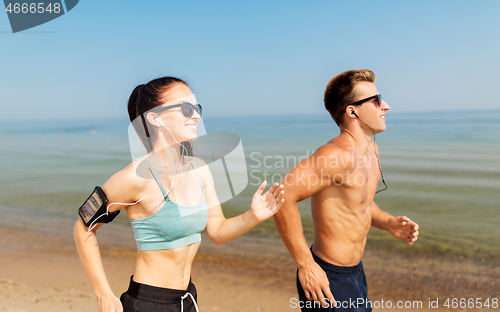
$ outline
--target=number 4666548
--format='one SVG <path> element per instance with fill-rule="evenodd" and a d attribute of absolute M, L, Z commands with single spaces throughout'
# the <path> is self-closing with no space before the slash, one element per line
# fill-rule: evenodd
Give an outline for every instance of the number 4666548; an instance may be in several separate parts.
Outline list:
<path fill-rule="evenodd" d="M 61 12 L 61 3 L 53 3 L 55 4 L 50 3 L 46 4 L 42 3 L 29 3 L 31 4 L 25 3 L 9 3 L 5 10 L 9 13 L 29 13 L 33 14 L 37 13 L 40 14 L 45 12 L 57 14 Z"/>
<path fill-rule="evenodd" d="M 490 302 L 490 298 L 482 299 L 484 298 L 467 298 L 469 299 L 463 298 L 460 299 L 456 298 L 447 298 L 444 304 L 445 307 L 450 308 L 491 308 L 497 309 L 499 305 L 498 298 L 492 298 Z"/>

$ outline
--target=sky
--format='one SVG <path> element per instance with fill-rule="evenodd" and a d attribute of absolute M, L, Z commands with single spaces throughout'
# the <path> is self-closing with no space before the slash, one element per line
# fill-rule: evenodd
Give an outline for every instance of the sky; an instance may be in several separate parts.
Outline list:
<path fill-rule="evenodd" d="M 0 13 L 0 121 L 108 118 L 127 118 L 126 106 L 129 95 L 136 86 L 162 76 L 176 76 L 187 81 L 203 106 L 205 116 L 222 116 L 298 114 L 326 114 L 323 104 L 324 87 L 334 75 L 348 69 L 365 68 L 373 70 L 378 76 L 376 86 L 394 112 L 427 112 L 434 113 L 461 110 L 500 110 L 500 98 L 497 94 L 500 77 L 500 1 L 235 1 L 82 1 L 72 11 L 50 22 L 19 33 L 12 33 L 6 11 Z"/>

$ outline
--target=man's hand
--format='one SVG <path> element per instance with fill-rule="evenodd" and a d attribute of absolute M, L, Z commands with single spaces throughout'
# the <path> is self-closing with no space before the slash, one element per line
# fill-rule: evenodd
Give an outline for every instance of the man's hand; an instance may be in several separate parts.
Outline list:
<path fill-rule="evenodd" d="M 301 284 L 305 293 L 307 300 L 313 300 L 319 302 L 324 305 L 329 306 L 325 299 L 325 296 L 335 307 L 335 300 L 330 290 L 329 286 L 329 282 L 325 272 L 317 263 L 313 262 L 308 266 L 298 270 L 298 276 Z"/>
<path fill-rule="evenodd" d="M 388 231 L 395 237 L 406 242 L 411 246 L 418 239 L 419 231 L 418 233 L 419 225 L 413 221 L 409 218 L 405 216 L 399 216 L 397 217 L 393 217 L 389 219 L 388 226 Z"/>

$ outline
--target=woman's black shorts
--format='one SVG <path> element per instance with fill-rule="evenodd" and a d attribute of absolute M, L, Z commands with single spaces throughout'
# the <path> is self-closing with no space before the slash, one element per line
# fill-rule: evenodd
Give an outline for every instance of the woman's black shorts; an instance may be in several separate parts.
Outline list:
<path fill-rule="evenodd" d="M 191 281 L 189 284 L 187 290 L 183 290 L 164 288 L 147 285 L 135 282 L 131 276 L 130 283 L 128 290 L 122 294 L 120 298 L 125 312 L 197 312 L 196 306 L 197 294 L 195 286 Z"/>

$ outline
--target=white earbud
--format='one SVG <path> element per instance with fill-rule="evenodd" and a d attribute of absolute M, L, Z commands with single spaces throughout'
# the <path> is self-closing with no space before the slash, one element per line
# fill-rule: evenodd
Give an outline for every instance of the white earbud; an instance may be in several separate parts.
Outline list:
<path fill-rule="evenodd" d="M 162 119 L 157 118 L 156 120 L 163 126 L 168 129 L 163 123 L 161 120 Z"/>

